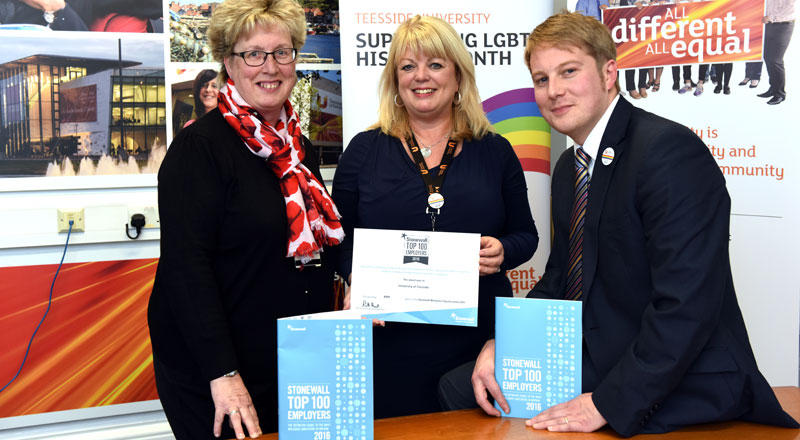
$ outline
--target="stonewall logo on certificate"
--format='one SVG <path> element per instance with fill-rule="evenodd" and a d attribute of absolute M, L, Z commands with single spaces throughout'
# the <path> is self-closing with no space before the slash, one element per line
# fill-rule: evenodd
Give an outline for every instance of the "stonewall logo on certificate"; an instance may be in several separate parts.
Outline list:
<path fill-rule="evenodd" d="M 351 295 L 351 309 L 369 317 L 387 321 L 467 326 L 477 326 L 480 235 L 468 233 L 364 229 L 354 229 L 353 260 Z"/>

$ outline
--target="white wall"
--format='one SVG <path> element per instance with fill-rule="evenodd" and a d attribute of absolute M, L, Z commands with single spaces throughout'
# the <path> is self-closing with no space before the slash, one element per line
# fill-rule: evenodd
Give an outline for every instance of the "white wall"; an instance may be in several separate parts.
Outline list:
<path fill-rule="evenodd" d="M 128 251 L 125 244 L 132 241 L 125 236 L 124 225 L 130 222 L 128 207 L 157 207 L 156 178 L 154 174 L 141 175 L 87 176 L 36 178 L 0 179 L 0 267 L 36 264 L 49 264 L 59 261 L 51 258 L 59 253 L 67 234 L 57 232 L 57 209 L 85 209 L 86 231 L 71 234 L 70 244 L 85 250 L 93 248 L 89 245 L 106 245 L 114 242 L 113 253 L 117 255 L 99 259 L 125 259 L 141 253 Z M 140 237 L 139 242 L 150 242 L 153 248 L 150 257 L 158 257 L 157 242 L 160 236 L 158 229 L 145 229 Z M 70 252 L 68 256 L 71 262 L 80 257 Z M 54 246 L 59 249 L 46 250 Z M 32 260 L 30 254 L 36 254 Z"/>

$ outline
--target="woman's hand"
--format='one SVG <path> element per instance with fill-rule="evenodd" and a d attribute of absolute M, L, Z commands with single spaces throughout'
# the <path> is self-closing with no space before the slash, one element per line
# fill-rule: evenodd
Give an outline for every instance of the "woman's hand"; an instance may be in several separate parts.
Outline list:
<path fill-rule="evenodd" d="M 59 11 L 66 6 L 65 0 L 20 0 L 29 6 L 36 9 L 47 12 L 47 11 L 54 12 Z"/>
<path fill-rule="evenodd" d="M 237 439 L 244 439 L 245 435 L 242 425 L 243 421 L 251 438 L 258 438 L 262 433 L 259 423 L 258 416 L 248 392 L 239 374 L 237 374 L 231 377 L 224 376 L 210 381 L 211 393 L 215 408 L 213 431 L 214 436 L 218 438 L 221 434 L 222 424 L 226 414 L 229 418 L 229 424 L 234 431 Z"/>
<path fill-rule="evenodd" d="M 347 279 L 345 295 L 343 302 L 343 310 L 349 310 L 351 305 L 350 304 L 350 294 L 351 290 L 352 274 L 350 274 Z"/>
<path fill-rule="evenodd" d="M 479 270 L 480 276 L 490 275 L 500 272 L 500 267 L 504 260 L 504 251 L 502 243 L 496 238 L 489 236 L 482 236 L 480 239 L 480 258 L 479 262 L 480 266 Z"/>

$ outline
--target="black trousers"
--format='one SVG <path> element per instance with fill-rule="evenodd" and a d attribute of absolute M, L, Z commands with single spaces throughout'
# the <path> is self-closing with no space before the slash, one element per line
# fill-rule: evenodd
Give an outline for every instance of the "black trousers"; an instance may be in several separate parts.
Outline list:
<path fill-rule="evenodd" d="M 673 82 L 675 85 L 679 85 L 681 66 L 673 65 L 671 71 L 672 69 Z M 691 81 L 691 65 L 682 65 L 683 78 L 684 82 Z"/>
<path fill-rule="evenodd" d="M 725 88 L 729 87 L 732 72 L 733 64 L 731 63 L 718 63 L 713 65 L 715 69 L 718 81 L 721 86 Z"/>
<path fill-rule="evenodd" d="M 639 77 L 638 84 L 635 80 L 635 73 L 637 69 L 628 69 L 625 71 L 626 85 L 626 90 L 630 91 L 647 88 L 647 73 L 648 69 L 639 69 Z"/>
<path fill-rule="evenodd" d="M 762 61 L 757 61 L 755 62 L 747 62 L 745 69 L 745 77 L 751 79 L 760 80 L 761 76 L 762 68 Z"/>
<path fill-rule="evenodd" d="M 770 89 L 774 96 L 785 97 L 785 75 L 784 56 L 792 36 L 794 26 L 794 22 L 780 22 L 778 23 L 766 23 L 764 34 L 764 59 L 769 77 Z"/>
<path fill-rule="evenodd" d="M 707 72 L 709 68 L 709 64 L 700 64 L 699 67 L 698 81 L 705 81 Z M 691 65 L 683 65 L 683 76 L 684 82 L 691 81 Z M 672 70 L 673 80 L 676 84 L 679 77 L 679 66 L 672 66 Z"/>

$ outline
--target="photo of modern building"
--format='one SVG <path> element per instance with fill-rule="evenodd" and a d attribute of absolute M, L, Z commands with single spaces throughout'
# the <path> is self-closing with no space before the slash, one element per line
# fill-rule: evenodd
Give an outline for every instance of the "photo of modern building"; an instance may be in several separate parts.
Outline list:
<path fill-rule="evenodd" d="M 0 63 L 0 176 L 38 176 L 47 174 L 48 167 L 54 162 L 62 167 L 62 174 L 73 174 L 62 166 L 66 163 L 76 163 L 85 158 L 98 161 L 104 156 L 127 163 L 130 156 L 138 162 L 146 162 L 152 148 L 166 145 L 166 104 L 163 61 L 148 65 L 137 59 L 133 50 L 130 54 L 122 50 L 123 42 L 118 40 L 117 49 L 98 56 L 54 55 L 33 48 L 33 53 Z"/>

